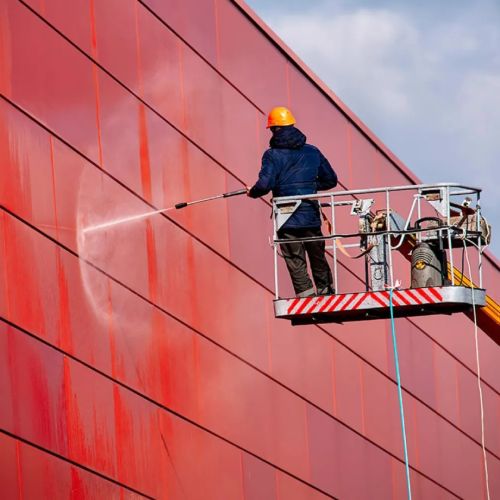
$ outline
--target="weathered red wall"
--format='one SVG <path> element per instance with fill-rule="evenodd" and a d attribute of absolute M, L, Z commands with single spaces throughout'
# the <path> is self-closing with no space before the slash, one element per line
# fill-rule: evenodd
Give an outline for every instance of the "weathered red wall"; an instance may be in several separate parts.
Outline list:
<path fill-rule="evenodd" d="M 404 498 L 405 482 L 397 398 L 388 325 L 385 321 L 332 326 L 294 328 L 273 318 L 269 205 L 242 197 L 199 206 L 84 236 L 81 227 L 241 187 L 254 181 L 266 143 L 265 112 L 277 103 L 291 106 L 303 131 L 324 151 L 338 172 L 343 188 L 404 184 L 416 179 L 339 103 L 323 92 L 236 4 L 228 0 L 0 0 L 0 488 L 2 498 L 127 498 L 139 495 L 162 498 L 227 499 Z M 397 320 L 414 498 L 430 499 L 460 497 L 474 499 L 485 497 L 472 323 L 462 315 Z M 492 498 L 500 498 L 500 349 L 480 331 L 486 434 Z M 359 269 L 344 261 L 339 274 L 346 289 L 360 287 Z M 489 258 L 484 265 L 488 292 L 499 297 L 498 270 Z M 399 273 L 408 273 L 401 260 Z"/>

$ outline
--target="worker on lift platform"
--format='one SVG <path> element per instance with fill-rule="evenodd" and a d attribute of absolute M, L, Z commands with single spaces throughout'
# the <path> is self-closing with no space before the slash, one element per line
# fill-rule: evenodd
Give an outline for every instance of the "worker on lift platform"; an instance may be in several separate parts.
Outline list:
<path fill-rule="evenodd" d="M 317 147 L 306 143 L 306 136 L 294 126 L 296 122 L 290 110 L 284 107 L 276 107 L 269 112 L 267 126 L 271 131 L 270 148 L 264 152 L 259 178 L 254 186 L 248 189 L 248 196 L 255 198 L 263 196 L 272 191 L 274 197 L 313 194 L 319 191 L 331 189 L 337 185 L 337 176 L 328 161 Z M 332 275 L 325 256 L 325 241 L 306 242 L 282 243 L 281 247 L 296 295 L 300 297 L 314 296 L 315 291 L 307 270 L 306 252 L 308 256 L 316 289 L 318 295 L 333 294 Z M 278 231 L 278 238 L 285 239 L 307 238 L 321 236 L 321 218 L 319 202 L 312 200 L 303 200 L 295 212 Z"/>

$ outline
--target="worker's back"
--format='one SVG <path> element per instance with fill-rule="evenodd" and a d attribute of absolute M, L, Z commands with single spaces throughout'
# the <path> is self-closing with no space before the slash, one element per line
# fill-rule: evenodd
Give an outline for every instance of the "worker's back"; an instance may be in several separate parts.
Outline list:
<path fill-rule="evenodd" d="M 270 148 L 265 153 L 263 159 L 263 166 L 269 162 L 272 166 L 273 174 L 272 185 L 267 186 L 272 190 L 274 197 L 313 194 L 320 190 L 333 188 L 337 183 L 336 175 L 326 159 L 316 147 L 306 143 L 306 136 L 294 126 L 280 127 L 274 134 L 270 142 Z M 318 204 L 306 200 L 286 223 L 286 227 L 319 227 L 321 223 Z"/>
<path fill-rule="evenodd" d="M 337 176 L 326 159 L 316 147 L 306 144 L 306 136 L 293 126 L 296 122 L 290 110 L 279 106 L 269 112 L 267 128 L 271 129 L 273 135 L 270 141 L 270 148 L 264 153 L 258 181 L 248 191 L 248 196 L 256 198 L 273 191 L 273 196 L 292 196 L 313 194 L 320 190 L 332 189 L 337 183 Z M 316 294 L 328 294 L 333 292 L 331 271 L 325 257 L 325 245 L 323 240 L 300 243 L 281 243 L 281 250 L 291 277 L 295 292 L 298 297 L 307 297 Z M 303 200 L 278 231 L 279 237 L 285 240 L 296 238 L 315 238 L 321 236 L 321 220 L 319 204 L 313 200 Z M 314 280 L 314 287 L 307 270 L 306 253 L 310 264 Z"/>

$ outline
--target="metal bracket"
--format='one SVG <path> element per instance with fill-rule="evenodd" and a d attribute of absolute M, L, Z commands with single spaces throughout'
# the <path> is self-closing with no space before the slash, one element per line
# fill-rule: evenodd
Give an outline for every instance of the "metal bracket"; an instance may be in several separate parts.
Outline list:
<path fill-rule="evenodd" d="M 374 199 L 358 199 L 353 202 L 351 210 L 351 215 L 363 216 L 368 214 L 372 205 L 374 204 Z"/>
<path fill-rule="evenodd" d="M 301 203 L 301 200 L 294 201 L 275 201 L 274 206 L 274 212 L 276 223 L 276 230 L 279 230 L 293 214 Z"/>
<path fill-rule="evenodd" d="M 446 188 L 440 187 L 436 188 L 427 188 L 421 190 L 421 194 L 442 217 L 447 217 L 447 211 L 449 202 Z"/>

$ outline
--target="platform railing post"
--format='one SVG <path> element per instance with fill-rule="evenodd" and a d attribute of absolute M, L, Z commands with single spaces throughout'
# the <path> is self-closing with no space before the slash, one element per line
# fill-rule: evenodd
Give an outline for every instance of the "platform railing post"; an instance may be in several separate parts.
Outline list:
<path fill-rule="evenodd" d="M 421 219 L 421 197 L 422 199 L 421 189 L 418 189 L 418 194 L 417 213 L 417 218 L 420 219 Z M 421 241 L 421 232 L 418 232 L 417 235 L 417 240 L 419 244 Z"/>
<path fill-rule="evenodd" d="M 392 254 L 391 233 L 390 235 L 391 227 L 390 204 L 389 190 L 386 190 L 386 202 L 387 224 L 387 244 L 389 263 L 389 267 L 390 287 L 392 288 L 394 285 L 393 269 Z"/>
<path fill-rule="evenodd" d="M 445 189 L 446 193 L 446 199 L 447 231 L 448 247 L 450 255 L 450 266 L 451 282 L 452 286 L 455 286 L 454 266 L 452 242 L 450 224 L 451 226 L 450 205 L 450 187 L 448 184 Z"/>
<path fill-rule="evenodd" d="M 333 259 L 333 265 L 334 285 L 335 293 L 339 293 L 338 287 L 337 264 L 337 248 L 335 236 L 336 234 L 335 209 L 334 202 L 334 197 L 333 193 L 330 197 L 331 208 L 332 228 L 332 239 L 333 249 L 332 253 Z"/>
<path fill-rule="evenodd" d="M 277 236 L 276 213 L 275 207 L 276 207 L 274 200 L 273 199 L 273 204 L 272 208 L 273 212 L 273 238 L 274 260 L 274 273 L 275 295 L 275 299 L 278 300 L 279 298 L 279 294 L 278 271 L 278 247 L 279 243 L 276 243 Z"/>
<path fill-rule="evenodd" d="M 481 232 L 481 228 L 480 224 L 482 215 L 481 213 L 480 198 L 480 191 L 476 191 L 476 230 L 479 234 L 478 239 L 478 260 L 479 288 L 483 289 L 482 270 L 482 253 Z M 472 276 L 471 279 L 472 281 Z"/>

